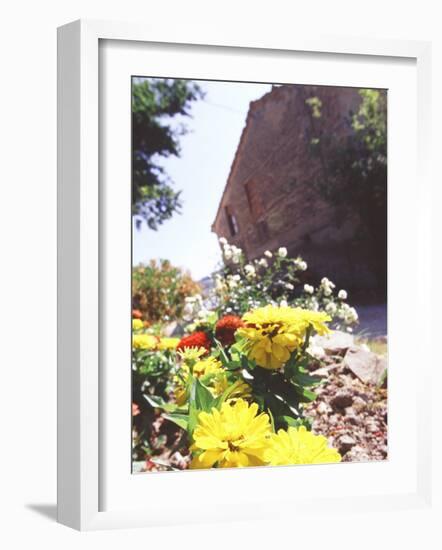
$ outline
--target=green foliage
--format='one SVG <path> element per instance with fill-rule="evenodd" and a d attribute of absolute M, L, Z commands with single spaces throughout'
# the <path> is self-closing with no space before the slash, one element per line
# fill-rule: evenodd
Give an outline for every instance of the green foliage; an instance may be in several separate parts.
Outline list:
<path fill-rule="evenodd" d="M 387 96 L 385 91 L 370 89 L 360 89 L 361 100 L 357 112 L 349 112 L 348 121 L 349 131 L 345 137 L 332 133 L 327 134 L 319 121 L 315 121 L 315 106 L 311 106 L 312 120 L 310 142 L 312 155 L 318 158 L 323 167 L 323 174 L 312 183 L 326 200 L 338 207 L 342 218 L 357 216 L 360 222 L 359 235 L 372 250 L 373 264 L 377 272 L 379 287 L 386 288 L 387 235 Z"/>
<path fill-rule="evenodd" d="M 174 350 L 153 351 L 153 350 L 134 349 L 132 357 L 132 402 L 138 409 L 139 413 L 133 417 L 133 427 L 136 434 L 133 445 L 133 456 L 137 459 L 144 458 L 147 449 L 151 449 L 157 442 L 157 438 L 153 437 L 155 414 L 155 407 L 161 406 L 168 398 L 171 390 L 172 378 L 176 367 L 175 354 Z"/>
<path fill-rule="evenodd" d="M 386 96 L 377 90 L 369 89 L 361 89 L 360 93 L 362 100 L 358 112 L 353 115 L 352 120 L 352 126 L 358 136 L 365 144 L 368 150 L 375 152 L 377 151 L 386 154 L 387 125 L 386 114 Z"/>
<path fill-rule="evenodd" d="M 158 161 L 159 157 L 180 156 L 179 138 L 187 132 L 185 125 L 172 122 L 178 117 L 189 117 L 191 103 L 204 96 L 200 88 L 195 82 L 177 79 L 150 79 L 136 79 L 133 84 L 132 93 L 132 149 L 133 153 L 132 166 L 132 184 L 133 188 L 132 205 L 133 215 L 138 228 L 144 220 L 150 228 L 155 230 L 161 224 L 179 210 L 181 205 L 180 193 L 173 189 L 173 183 Z"/>
<path fill-rule="evenodd" d="M 198 294 L 201 287 L 191 278 L 190 274 L 184 272 L 179 268 L 172 266 L 168 260 L 152 261 L 147 265 L 140 265 L 133 268 L 132 287 L 133 308 L 141 311 L 144 319 L 152 323 L 176 320 L 182 316 L 186 297 Z"/>
<path fill-rule="evenodd" d="M 259 367 L 246 355 L 244 341 L 238 338 L 236 343 L 229 348 L 218 344 L 212 351 L 212 356 L 222 361 L 223 369 L 229 379 L 229 384 L 221 394 L 217 395 L 211 390 L 210 377 L 198 378 L 191 374 L 187 377 L 186 401 L 184 405 L 169 402 L 157 397 L 148 397 L 149 403 L 164 410 L 163 417 L 187 431 L 188 441 L 192 441 L 194 430 L 198 422 L 198 417 L 201 411 L 209 412 L 214 408 L 220 409 L 225 400 L 242 397 L 258 404 L 260 410 L 269 414 L 275 430 L 291 426 L 310 425 L 309 419 L 304 417 L 302 405 L 316 399 L 314 388 L 321 383 L 321 379 L 310 375 L 307 366 L 311 358 L 308 354 L 309 339 L 311 331 L 308 331 L 304 344 L 300 349 L 294 351 L 283 370 L 270 370 Z M 191 363 L 187 363 L 191 369 Z"/>

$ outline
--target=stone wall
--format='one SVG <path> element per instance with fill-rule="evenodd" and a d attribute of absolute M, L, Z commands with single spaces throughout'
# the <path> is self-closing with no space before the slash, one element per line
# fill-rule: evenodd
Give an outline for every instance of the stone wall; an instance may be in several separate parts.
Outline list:
<path fill-rule="evenodd" d="M 361 100 L 356 88 L 287 85 L 273 88 L 271 92 L 251 103 L 246 123 L 212 229 L 217 235 L 242 248 L 249 260 L 258 257 L 267 249 L 274 250 L 280 246 L 286 246 L 291 255 L 302 255 L 309 265 L 311 279 L 326 275 L 345 287 L 374 288 L 376 280 L 371 268 L 371 251 L 356 239 L 357 219 L 344 217 L 338 208 L 331 206 L 320 197 L 311 184 L 324 172 L 324 159 L 312 154 L 311 140 L 315 136 L 332 133 L 336 136 L 348 136 L 351 129 L 346 118 L 350 110 L 356 111 Z M 322 102 L 320 118 L 312 116 L 312 108 L 305 102 L 310 98 L 319 98 Z"/>

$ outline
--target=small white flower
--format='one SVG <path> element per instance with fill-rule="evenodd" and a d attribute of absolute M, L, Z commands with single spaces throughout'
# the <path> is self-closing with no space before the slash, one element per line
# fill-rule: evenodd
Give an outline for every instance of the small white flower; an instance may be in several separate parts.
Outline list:
<path fill-rule="evenodd" d="M 296 268 L 302 271 L 305 271 L 307 268 L 307 263 L 299 257 L 294 260 L 294 264 Z"/>
<path fill-rule="evenodd" d="M 331 289 L 335 288 L 336 285 L 326 277 L 324 277 L 321 281 L 321 285 L 324 287 L 330 287 Z"/>
<path fill-rule="evenodd" d="M 280 247 L 278 250 L 278 254 L 281 258 L 285 258 L 287 255 L 287 248 L 283 247 Z"/>
<path fill-rule="evenodd" d="M 232 257 L 232 252 L 229 247 L 229 249 L 224 248 L 224 256 L 226 260 L 230 260 Z"/>
<path fill-rule="evenodd" d="M 265 258 L 261 258 L 258 263 L 259 263 L 259 265 L 264 267 L 268 267 L 268 263 L 266 259 Z"/>
<path fill-rule="evenodd" d="M 281 300 L 280 303 L 280 307 L 287 307 L 288 305 L 287 301 L 285 300 Z"/>
<path fill-rule="evenodd" d="M 234 245 L 233 244 L 230 248 L 231 252 L 231 256 L 232 262 L 236 264 L 240 263 L 241 258 L 242 254 L 242 250 Z"/>
<path fill-rule="evenodd" d="M 293 290 L 294 289 L 294 285 L 290 283 L 286 283 L 285 286 L 285 288 L 289 290 Z"/>
<path fill-rule="evenodd" d="M 314 290 L 314 287 L 312 285 L 306 284 L 304 286 L 304 291 L 309 294 L 313 294 Z"/>
<path fill-rule="evenodd" d="M 256 276 L 256 271 L 254 266 L 250 264 L 248 264 L 244 266 L 244 268 L 247 277 L 252 278 Z"/>
<path fill-rule="evenodd" d="M 219 240 L 220 244 L 225 245 L 227 244 L 227 240 L 223 237 L 222 236 Z"/>
<path fill-rule="evenodd" d="M 346 309 L 345 314 L 344 321 L 348 324 L 358 321 L 358 316 L 357 311 L 352 307 L 348 307 L 350 308 Z"/>
<path fill-rule="evenodd" d="M 241 276 L 238 274 L 236 274 L 232 276 L 232 279 L 237 282 L 239 282 L 241 280 Z"/>
<path fill-rule="evenodd" d="M 332 314 L 333 314 L 336 312 L 337 308 L 336 304 L 334 302 L 330 302 L 325 308 L 326 312 Z"/>
<path fill-rule="evenodd" d="M 323 290 L 325 296 L 330 296 L 332 293 L 332 291 L 330 287 L 325 287 Z"/>
<path fill-rule="evenodd" d="M 347 327 L 346 330 L 348 333 L 352 333 L 353 331 L 352 327 Z"/>
<path fill-rule="evenodd" d="M 347 292 L 344 290 L 340 290 L 338 294 L 338 298 L 342 300 L 346 300 L 347 298 Z"/>
<path fill-rule="evenodd" d="M 264 253 L 265 256 L 269 258 L 272 258 L 272 253 L 268 250 L 267 249 Z"/>

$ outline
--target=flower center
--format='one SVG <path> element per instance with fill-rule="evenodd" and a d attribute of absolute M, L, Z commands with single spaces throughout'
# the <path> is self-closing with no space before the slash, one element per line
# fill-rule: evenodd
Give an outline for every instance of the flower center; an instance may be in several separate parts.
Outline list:
<path fill-rule="evenodd" d="M 263 335 L 268 337 L 271 338 L 275 337 L 279 332 L 281 325 L 279 324 L 270 323 L 268 324 L 264 324 L 262 325 Z"/>
<path fill-rule="evenodd" d="M 235 437 L 233 441 L 230 439 L 227 440 L 228 449 L 232 452 L 236 452 L 240 450 L 240 447 L 241 443 L 245 440 L 244 435 L 240 435 L 237 437 Z"/>

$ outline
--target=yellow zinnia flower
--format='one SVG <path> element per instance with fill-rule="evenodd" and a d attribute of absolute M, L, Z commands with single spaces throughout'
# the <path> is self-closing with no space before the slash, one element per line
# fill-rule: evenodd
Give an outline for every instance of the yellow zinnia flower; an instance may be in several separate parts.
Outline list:
<path fill-rule="evenodd" d="M 136 349 L 153 349 L 157 346 L 158 340 L 155 336 L 148 334 L 133 334 L 132 341 L 132 347 Z"/>
<path fill-rule="evenodd" d="M 328 447 L 328 441 L 323 435 L 315 435 L 307 430 L 304 425 L 298 428 L 289 427 L 287 431 L 279 430 L 277 434 L 272 434 L 269 443 L 268 449 L 265 454 L 265 459 L 272 465 L 312 464 L 327 463 L 335 463 L 341 461 L 341 456 L 336 449 Z"/>
<path fill-rule="evenodd" d="M 201 381 L 207 388 L 215 398 L 223 394 L 225 390 L 234 384 L 229 378 L 227 373 L 220 361 L 213 357 L 210 357 L 196 361 L 192 368 L 193 376 Z M 188 398 L 188 391 L 187 384 L 190 371 L 190 367 L 186 364 L 182 364 L 180 371 L 180 375 L 173 378 L 176 384 L 174 392 L 176 403 L 181 406 L 185 404 Z M 242 398 L 246 399 L 251 397 L 251 387 L 246 383 L 242 381 L 236 382 L 236 386 L 229 396 L 229 400 L 234 399 Z"/>
<path fill-rule="evenodd" d="M 223 404 L 220 410 L 213 408 L 211 413 L 201 412 L 198 418 L 198 424 L 193 433 L 194 443 L 191 451 L 198 453 L 193 459 L 190 468 L 209 468 L 215 465 L 219 467 L 235 467 L 256 466 L 265 464 L 264 455 L 268 442 L 268 438 L 271 432 L 269 417 L 266 413 L 258 414 L 258 407 L 256 403 L 248 404 L 244 399 L 238 399 L 237 401 Z"/>
<path fill-rule="evenodd" d="M 202 347 L 187 347 L 178 351 L 178 354 L 185 363 L 190 363 L 196 361 L 201 357 L 207 353 L 206 348 Z"/>
<path fill-rule="evenodd" d="M 276 307 L 269 305 L 247 313 L 242 317 L 246 327 L 238 329 L 237 333 L 247 341 L 246 350 L 248 357 L 256 361 L 257 365 L 269 369 L 277 369 L 283 366 L 289 359 L 292 352 L 303 345 L 308 328 L 312 327 L 317 333 L 322 335 L 330 332 L 325 323 L 332 319 L 325 313 L 284 306 Z"/>
<path fill-rule="evenodd" d="M 214 387 L 215 380 L 225 375 L 225 372 L 220 361 L 213 357 L 209 357 L 205 359 L 197 360 L 192 367 L 192 372 L 195 377 L 200 379 L 207 387 L 212 394 L 216 397 L 222 393 L 217 394 Z M 174 380 L 177 385 L 174 393 L 177 404 L 182 405 L 187 401 L 188 395 L 187 382 L 189 377 L 190 369 L 189 365 L 185 363 L 181 366 L 180 375 L 182 376 L 176 376 Z M 196 348 L 187 348 L 191 350 Z"/>
<path fill-rule="evenodd" d="M 223 371 L 222 364 L 220 361 L 213 357 L 208 357 L 208 358 L 200 360 L 195 363 L 193 367 L 193 373 L 195 377 L 200 378 L 209 375 L 214 375 L 218 374 Z"/>
<path fill-rule="evenodd" d="M 135 318 L 133 319 L 132 320 L 132 326 L 133 330 L 140 330 L 144 328 L 144 324 L 142 320 L 140 319 Z"/>
<path fill-rule="evenodd" d="M 162 337 L 164 338 L 161 338 L 157 346 L 159 350 L 172 350 L 176 349 L 176 347 L 180 340 L 179 338 L 166 337 Z"/>

